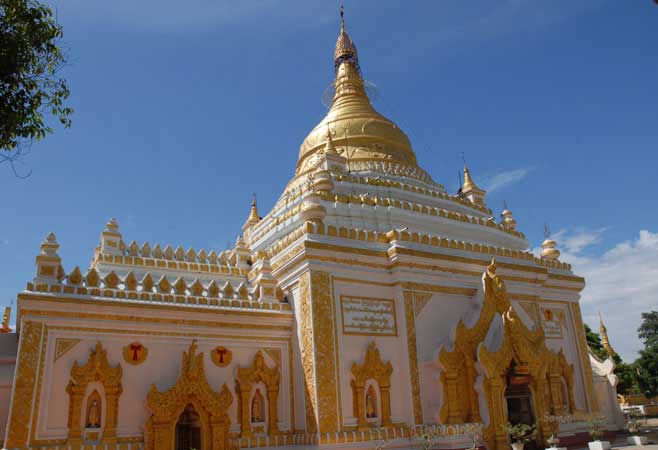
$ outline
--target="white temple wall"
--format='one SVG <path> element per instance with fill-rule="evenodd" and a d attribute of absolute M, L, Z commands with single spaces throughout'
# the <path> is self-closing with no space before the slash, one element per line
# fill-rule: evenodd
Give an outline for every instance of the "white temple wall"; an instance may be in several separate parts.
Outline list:
<path fill-rule="evenodd" d="M 111 365 L 121 364 L 123 371 L 122 386 L 124 391 L 119 398 L 119 408 L 117 432 L 119 437 L 142 436 L 143 426 L 150 415 L 146 407 L 146 396 L 153 383 L 161 391 L 169 389 L 176 383 L 180 372 L 183 352 L 188 350 L 193 338 L 186 336 L 152 336 L 106 332 L 102 334 L 81 331 L 51 330 L 48 335 L 41 396 L 37 439 L 65 438 L 67 434 L 67 415 L 69 400 L 66 388 L 74 361 L 81 365 L 86 364 L 91 351 L 100 339 Z M 233 430 L 239 430 L 239 422 L 237 414 L 238 397 L 235 379 L 237 368 L 251 366 L 256 353 L 264 348 L 280 350 L 281 356 L 281 381 L 279 398 L 279 425 L 283 432 L 289 430 L 291 417 L 290 346 L 288 339 L 264 339 L 252 336 L 252 341 L 233 337 L 221 338 L 203 338 L 204 332 L 198 332 L 198 352 L 204 352 L 204 363 L 207 379 L 212 389 L 219 392 L 225 382 L 233 396 L 233 402 L 229 410 Z M 148 356 L 141 365 L 132 365 L 123 360 L 123 347 L 137 341 L 148 349 Z M 227 367 L 219 367 L 211 361 L 210 352 L 218 346 L 224 346 L 232 352 L 232 361 Z M 58 337 L 82 339 L 79 343 L 55 361 L 55 342 Z M 274 367 L 275 361 L 264 351 L 267 366 Z M 87 395 L 93 393 L 93 387 L 89 386 Z M 267 391 L 261 390 L 264 396 Z M 82 405 L 86 405 L 86 397 Z"/>
<path fill-rule="evenodd" d="M 426 304 L 416 318 L 417 348 L 419 363 L 419 371 L 421 391 L 421 398 L 424 422 L 429 423 L 440 422 L 439 415 L 443 399 L 442 385 L 440 381 L 440 369 L 438 363 L 438 350 L 443 343 L 448 343 L 460 319 L 473 309 L 475 300 L 466 296 L 439 294 L 434 294 Z"/>
<path fill-rule="evenodd" d="M 353 398 L 351 384 L 351 368 L 354 363 L 363 364 L 368 345 L 374 341 L 384 362 L 390 361 L 393 367 L 390 392 L 391 416 L 393 423 L 408 423 L 413 420 L 409 372 L 409 368 L 404 309 L 404 301 L 398 290 L 394 287 L 334 280 L 333 287 L 334 300 L 337 322 L 338 362 L 343 421 L 345 426 L 356 426 L 356 418 L 353 411 Z M 364 331 L 361 335 L 354 332 L 351 327 L 352 322 L 346 309 L 352 301 L 358 301 L 362 299 L 375 305 L 381 302 L 394 306 L 395 323 L 394 334 L 390 329 L 380 332 Z"/>

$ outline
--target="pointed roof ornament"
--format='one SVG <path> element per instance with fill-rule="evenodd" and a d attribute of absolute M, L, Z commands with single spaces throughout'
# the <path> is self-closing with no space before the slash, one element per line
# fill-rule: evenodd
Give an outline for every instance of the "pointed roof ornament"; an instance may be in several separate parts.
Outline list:
<path fill-rule="evenodd" d="M 604 324 L 602 318 L 600 311 L 599 310 L 600 328 L 600 333 L 603 347 L 607 354 L 612 357 L 616 354 L 616 353 L 610 344 L 609 339 L 607 332 L 607 329 Z"/>
<path fill-rule="evenodd" d="M 242 228 L 243 231 L 245 231 L 249 228 L 258 223 L 261 219 L 258 213 L 257 206 L 256 195 L 254 194 L 252 199 L 250 213 L 245 223 Z"/>
<path fill-rule="evenodd" d="M 344 61 L 349 61 L 353 63 L 357 69 L 359 69 L 357 48 L 347 32 L 345 28 L 344 13 L 344 8 L 341 4 L 340 14 L 341 16 L 341 29 L 336 44 L 334 54 L 334 60 L 335 70 L 337 71 L 340 65 Z"/>
<path fill-rule="evenodd" d="M 327 133 L 326 137 L 327 139 L 324 150 L 325 154 L 337 155 L 335 154 L 337 154 L 330 129 L 329 124 L 327 124 Z"/>
<path fill-rule="evenodd" d="M 486 192 L 482 189 L 477 186 L 471 177 L 470 172 L 465 162 L 464 161 L 463 171 L 464 179 L 463 184 L 461 190 L 461 195 L 475 204 L 484 205 Z"/>

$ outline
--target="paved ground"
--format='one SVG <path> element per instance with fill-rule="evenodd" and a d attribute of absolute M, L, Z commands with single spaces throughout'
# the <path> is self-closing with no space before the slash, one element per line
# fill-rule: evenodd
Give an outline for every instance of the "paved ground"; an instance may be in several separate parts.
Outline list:
<path fill-rule="evenodd" d="M 658 418 L 647 419 L 647 422 L 643 424 L 640 435 L 648 437 L 649 444 L 645 446 L 632 446 L 627 444 L 626 439 L 629 433 L 623 432 L 619 432 L 616 438 L 612 443 L 614 448 L 623 448 L 623 450 L 658 450 Z M 583 447 L 574 450 L 584 450 L 588 447 Z"/>

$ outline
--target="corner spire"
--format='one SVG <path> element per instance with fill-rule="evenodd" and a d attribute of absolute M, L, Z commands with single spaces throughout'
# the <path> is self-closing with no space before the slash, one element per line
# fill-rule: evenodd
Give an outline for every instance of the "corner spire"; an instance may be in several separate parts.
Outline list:
<path fill-rule="evenodd" d="M 464 162 L 463 173 L 464 177 L 464 181 L 461 190 L 461 195 L 465 198 L 469 200 L 474 204 L 481 205 L 485 205 L 485 198 L 486 192 L 478 187 L 475 183 L 471 177 L 470 172 L 466 164 Z"/>
<path fill-rule="evenodd" d="M 242 228 L 244 232 L 249 228 L 258 223 L 261 219 L 258 213 L 257 207 L 257 203 L 255 194 L 254 194 L 251 205 L 250 213 L 245 223 Z"/>

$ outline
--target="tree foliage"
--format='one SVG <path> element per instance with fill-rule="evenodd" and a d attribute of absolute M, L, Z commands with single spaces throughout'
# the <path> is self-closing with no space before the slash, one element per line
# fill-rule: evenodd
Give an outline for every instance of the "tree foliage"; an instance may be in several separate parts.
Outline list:
<path fill-rule="evenodd" d="M 34 140 L 40 140 L 53 131 L 44 118 L 44 114 L 51 114 L 65 127 L 70 127 L 72 110 L 65 103 L 69 95 L 69 88 L 65 80 L 56 75 L 67 60 L 59 45 L 62 37 L 62 27 L 57 24 L 52 9 L 36 0 L 0 0 L 0 160 L 11 160 L 15 155 L 20 153 L 21 146 L 27 145 Z"/>
<path fill-rule="evenodd" d="M 652 311 L 648 313 L 642 313 L 643 322 L 638 329 L 638 336 L 644 341 L 644 348 L 640 353 L 640 357 L 636 361 L 638 384 L 643 393 L 649 398 L 653 397 L 658 395 L 658 311 Z"/>
<path fill-rule="evenodd" d="M 592 353 L 600 359 L 605 360 L 608 356 L 608 355 L 603 346 L 600 335 L 592 330 L 587 324 L 584 324 L 585 330 L 586 340 L 589 347 Z"/>
<path fill-rule="evenodd" d="M 640 339 L 644 341 L 645 348 L 658 347 L 658 311 L 652 311 L 650 312 L 641 314 L 643 321 L 641 325 L 638 329 L 638 335 Z"/>

